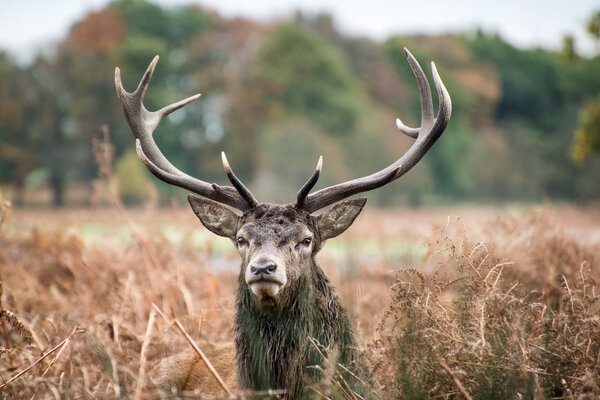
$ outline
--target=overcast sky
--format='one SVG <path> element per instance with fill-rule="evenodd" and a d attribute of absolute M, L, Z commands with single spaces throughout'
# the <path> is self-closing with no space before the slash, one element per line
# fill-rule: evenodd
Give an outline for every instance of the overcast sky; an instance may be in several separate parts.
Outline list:
<path fill-rule="evenodd" d="M 456 32 L 482 27 L 487 31 L 497 32 L 515 45 L 525 47 L 537 46 L 559 48 L 563 35 L 570 34 L 576 38 L 576 46 L 581 51 L 589 53 L 594 50 L 594 45 L 587 37 L 584 29 L 585 23 L 593 11 L 600 10 L 600 0 L 509 0 L 497 1 L 475 0 L 362 0 L 358 1 L 346 0 L 205 0 L 201 1 L 179 0 L 157 0 L 161 4 L 200 3 L 209 8 L 215 9 L 225 16 L 245 16 L 261 20 L 268 20 L 288 15 L 298 9 L 309 11 L 327 11 L 334 15 L 335 20 L 341 30 L 354 35 L 365 35 L 377 39 L 382 39 L 394 34 Z M 25 60 L 39 50 L 61 39 L 72 24 L 88 12 L 102 8 L 110 0 L 0 0 L 0 47 Z"/>

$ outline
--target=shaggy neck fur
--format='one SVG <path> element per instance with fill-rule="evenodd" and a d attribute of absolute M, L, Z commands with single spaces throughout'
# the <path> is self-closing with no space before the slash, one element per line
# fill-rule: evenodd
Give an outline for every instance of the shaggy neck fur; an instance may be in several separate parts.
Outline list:
<path fill-rule="evenodd" d="M 310 273 L 282 293 L 273 307 L 264 307 L 248 289 L 242 273 L 240 276 L 237 297 L 234 332 L 237 354 L 238 382 L 242 388 L 254 390 L 283 389 L 287 393 L 282 397 L 287 399 L 308 398 L 313 393 L 308 386 L 322 379 L 322 374 L 310 366 L 323 365 L 323 360 L 309 340 L 311 338 L 324 347 L 331 349 L 335 346 L 338 351 L 337 361 L 353 370 L 357 357 L 354 336 L 347 316 L 327 277 L 313 258 Z"/>

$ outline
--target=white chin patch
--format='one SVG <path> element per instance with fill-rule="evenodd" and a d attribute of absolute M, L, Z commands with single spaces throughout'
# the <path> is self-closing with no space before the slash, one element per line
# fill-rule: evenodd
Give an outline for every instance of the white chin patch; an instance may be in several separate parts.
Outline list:
<path fill-rule="evenodd" d="M 281 285 L 274 282 L 261 281 L 255 282 L 249 284 L 250 290 L 261 300 L 275 297 L 279 292 L 281 288 Z"/>

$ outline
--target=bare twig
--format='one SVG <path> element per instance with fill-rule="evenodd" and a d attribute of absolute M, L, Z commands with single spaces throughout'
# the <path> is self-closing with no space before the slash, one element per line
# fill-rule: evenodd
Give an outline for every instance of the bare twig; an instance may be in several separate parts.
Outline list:
<path fill-rule="evenodd" d="M 483 301 L 481 306 L 480 327 L 480 335 L 482 343 L 482 348 L 485 348 L 486 344 L 485 333 L 485 301 Z"/>
<path fill-rule="evenodd" d="M 173 316 L 173 321 L 179 330 L 183 335 L 188 342 L 200 357 L 218 382 L 228 395 L 232 396 L 233 394 L 209 360 L 204 353 L 193 339 L 187 332 L 175 316 Z"/>
<path fill-rule="evenodd" d="M 62 345 L 56 355 L 52 360 L 44 371 L 40 378 L 41 379 L 45 377 L 47 373 L 50 369 L 56 362 L 66 347 L 67 347 L 71 340 L 73 335 L 76 331 L 78 327 L 74 327 L 70 335 L 64 340 Z M 38 393 L 39 389 L 35 391 L 30 400 L 33 400 L 37 393 Z"/>
<path fill-rule="evenodd" d="M 357 400 L 356 395 L 345 380 L 340 374 L 336 372 L 335 375 L 339 376 L 342 381 L 346 387 L 345 389 L 340 382 L 334 377 L 329 377 L 335 385 L 337 385 L 345 396 L 354 400 Z M 320 349 L 318 344 L 316 343 L 314 338 L 308 336 L 308 339 L 323 360 L 326 366 L 330 365 L 329 359 L 324 355 Z M 314 368 L 320 371 L 326 376 L 329 374 L 320 366 L 312 366 L 309 368 Z"/>
<path fill-rule="evenodd" d="M 360 382 L 368 388 L 369 384 L 355 374 L 342 364 L 341 363 L 337 363 L 337 367 L 341 368 Z M 382 395 L 378 392 L 372 388 L 371 389 L 372 393 L 376 395 L 378 397 L 382 399 L 383 399 Z"/>
<path fill-rule="evenodd" d="M 313 386 L 309 386 L 309 389 L 313 390 L 315 392 L 324 399 L 328 400 L 332 400 L 332 399 L 321 392 L 314 387 Z"/>
<path fill-rule="evenodd" d="M 326 370 L 324 370 L 322 366 L 318 365 L 310 365 L 306 368 L 313 369 L 320 372 L 325 376 L 330 378 L 332 383 L 339 388 L 340 392 L 344 397 L 345 398 L 351 400 L 358 400 L 354 397 L 352 392 L 351 391 L 352 394 L 348 393 L 344 387 L 342 386 L 340 382 L 335 379 L 332 379 L 328 374 Z"/>
<path fill-rule="evenodd" d="M 443 360 L 439 360 L 439 363 L 445 371 L 451 378 L 458 389 L 465 398 L 465 399 L 469 400 L 473 400 L 472 398 L 460 381 L 454 374 Z"/>
<path fill-rule="evenodd" d="M 137 383 L 134 398 L 136 400 L 140 398 L 144 380 L 145 376 L 146 356 L 146 352 L 149 341 L 152 331 L 156 312 L 154 308 L 150 312 L 147 327 L 145 334 L 140 354 L 140 364 Z"/>
<path fill-rule="evenodd" d="M 200 357 L 206 366 L 218 382 L 223 389 L 229 396 L 233 396 L 233 394 L 207 357 L 198 345 L 181 324 L 174 314 L 172 314 L 170 320 L 175 325 L 186 340 L 190 344 L 194 350 Z M 152 305 L 162 316 L 166 318 L 165 314 L 154 304 Z"/>
<path fill-rule="evenodd" d="M 269 390 L 255 391 L 244 391 L 244 396 L 246 397 L 250 397 L 250 398 L 255 396 L 264 397 L 265 395 L 270 396 L 276 396 L 283 395 L 287 393 L 287 391 L 279 389 L 267 389 Z"/>
<path fill-rule="evenodd" d="M 0 389 L 7 387 L 11 383 L 27 372 L 40 362 L 59 349 L 66 343 L 71 340 L 72 337 L 77 334 L 84 333 L 86 330 L 75 327 L 67 337 L 57 345 L 49 351 L 43 355 L 27 367 L 14 376 L 4 384 L 0 385 Z"/>
<path fill-rule="evenodd" d="M 156 304 L 152 303 L 152 306 L 155 311 L 169 324 L 172 324 L 172 322 L 160 309 Z"/>

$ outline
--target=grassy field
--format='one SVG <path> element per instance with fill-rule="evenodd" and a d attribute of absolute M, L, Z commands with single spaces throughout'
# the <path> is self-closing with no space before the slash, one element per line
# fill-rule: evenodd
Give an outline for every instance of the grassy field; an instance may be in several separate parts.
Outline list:
<path fill-rule="evenodd" d="M 318 260 L 333 282 L 353 320 L 359 340 L 371 367 L 373 398 L 574 399 L 594 399 L 600 397 L 600 207 L 516 208 L 500 209 L 464 206 L 447 209 L 366 211 L 344 235 L 327 243 Z M 149 399 L 167 395 L 156 386 L 157 381 L 176 378 L 180 372 L 194 364 L 197 371 L 193 377 L 207 389 L 182 395 L 221 399 L 227 394 L 198 359 L 174 321 L 180 322 L 207 356 L 232 392 L 242 398 L 253 394 L 236 391 L 233 375 L 232 333 L 231 328 L 239 257 L 230 242 L 207 233 L 188 208 L 130 210 L 124 213 L 115 208 L 64 210 L 21 210 L 4 207 L 0 229 L 0 373 L 0 399 L 44 398 L 126 398 Z M 318 390 L 336 385 L 335 375 Z M 187 358 L 173 359 L 177 354 L 192 354 Z"/>

